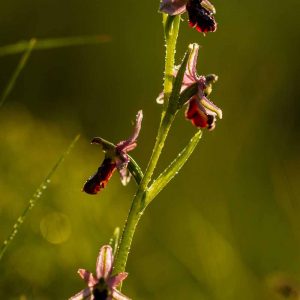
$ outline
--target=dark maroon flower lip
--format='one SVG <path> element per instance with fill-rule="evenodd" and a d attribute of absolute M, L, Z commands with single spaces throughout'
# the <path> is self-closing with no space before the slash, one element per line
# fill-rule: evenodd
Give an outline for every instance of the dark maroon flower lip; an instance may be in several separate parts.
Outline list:
<path fill-rule="evenodd" d="M 209 130 L 213 130 L 215 126 L 215 124 L 216 118 L 214 113 L 208 113 L 205 109 L 201 109 L 201 107 L 197 98 L 195 97 L 189 101 L 187 109 L 185 115 L 188 120 L 190 120 L 193 125 L 199 128 L 206 128 Z"/>
<path fill-rule="evenodd" d="M 205 1 L 199 0 L 189 0 L 187 3 L 186 7 L 189 17 L 189 23 L 191 27 L 196 28 L 197 31 L 205 33 L 210 32 L 215 32 L 217 28 L 217 24 L 214 18 L 214 13 L 213 9 L 209 9 L 208 5 L 202 6 L 202 2 L 206 3 Z"/>
<path fill-rule="evenodd" d="M 160 11 L 170 15 L 178 15 L 183 13 L 187 10 L 189 17 L 189 23 L 191 27 L 196 28 L 197 31 L 204 33 L 211 32 L 215 32 L 217 28 L 217 24 L 215 20 L 214 15 L 216 12 L 215 7 L 207 0 L 161 0 Z"/>
<path fill-rule="evenodd" d="M 104 189 L 116 169 L 116 163 L 110 158 L 105 158 L 101 165 L 98 169 L 96 173 L 87 180 L 83 187 L 83 191 L 89 194 L 96 194 L 102 190 L 103 189 Z"/>
<path fill-rule="evenodd" d="M 132 135 L 127 139 L 119 142 L 117 145 L 115 145 L 99 137 L 94 137 L 91 142 L 92 144 L 96 144 L 100 145 L 105 153 L 105 158 L 101 165 L 98 169 L 96 173 L 87 180 L 83 187 L 83 191 L 89 194 L 94 195 L 103 190 L 112 176 L 115 170 L 118 170 L 122 184 L 127 185 L 130 180 L 131 175 L 127 167 L 130 160 L 129 156 L 126 152 L 132 151 L 137 145 L 137 139 L 139 135 L 141 129 L 141 125 L 143 114 L 141 110 L 137 113 L 135 126 L 134 126 Z"/>
<path fill-rule="evenodd" d="M 185 117 L 195 126 L 198 128 L 205 128 L 209 130 L 214 130 L 217 117 L 222 120 L 222 110 L 206 97 L 211 93 L 211 84 L 215 82 L 218 78 L 216 75 L 212 74 L 206 77 L 198 75 L 196 70 L 199 46 L 198 44 L 190 44 L 189 48 L 191 51 L 183 78 L 182 84 L 180 92 L 182 93 L 186 90 L 192 87 L 194 94 L 186 101 L 187 109 L 185 113 Z M 163 92 L 158 95 L 157 102 L 159 103 L 163 103 L 164 94 Z M 176 66 L 174 69 L 174 77 L 176 77 L 180 66 Z M 194 88 L 195 84 L 196 84 L 197 89 Z"/>

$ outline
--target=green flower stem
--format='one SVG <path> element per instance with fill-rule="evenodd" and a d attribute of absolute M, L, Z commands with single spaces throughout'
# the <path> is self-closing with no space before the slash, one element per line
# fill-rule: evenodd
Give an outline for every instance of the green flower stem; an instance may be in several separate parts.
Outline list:
<path fill-rule="evenodd" d="M 172 124 L 175 118 L 175 115 L 173 115 L 167 112 L 164 117 L 161 123 L 157 136 L 155 145 L 146 171 L 141 183 L 140 188 L 145 191 L 146 190 L 151 179 L 156 166 L 162 151 L 167 137 Z"/>
<path fill-rule="evenodd" d="M 128 256 L 136 227 L 148 203 L 147 198 L 147 186 L 151 179 L 152 175 L 157 163 L 161 153 L 170 128 L 174 120 L 175 116 L 167 113 L 164 118 L 159 129 L 156 141 L 150 161 L 148 167 L 142 180 L 140 184 L 137 192 L 133 200 L 125 225 L 122 235 L 119 247 L 114 265 L 114 272 L 115 274 L 126 271 L 125 270 Z"/>
<path fill-rule="evenodd" d="M 164 107 L 162 116 L 164 116 L 168 106 L 168 102 L 173 86 L 173 71 L 175 60 L 176 44 L 179 31 L 180 21 L 180 16 L 169 16 L 165 14 L 163 16 L 163 22 L 166 44 L 166 51 L 165 66 L 164 89 Z"/>
<path fill-rule="evenodd" d="M 138 190 L 133 200 L 124 228 L 114 264 L 114 273 L 116 274 L 125 271 L 128 256 L 135 231 L 138 223 L 146 207 L 147 190 L 149 182 L 150 182 L 163 148 L 171 126 L 176 115 L 167 111 L 168 104 L 168 100 L 172 91 L 173 85 L 173 72 L 175 57 L 176 43 L 178 35 L 180 22 L 180 16 L 172 17 L 165 15 L 163 17 L 163 22 L 165 34 L 166 44 L 165 74 L 164 83 L 164 96 L 165 94 L 164 105 L 161 121 L 156 139 L 156 141 L 148 166 L 139 186 Z"/>

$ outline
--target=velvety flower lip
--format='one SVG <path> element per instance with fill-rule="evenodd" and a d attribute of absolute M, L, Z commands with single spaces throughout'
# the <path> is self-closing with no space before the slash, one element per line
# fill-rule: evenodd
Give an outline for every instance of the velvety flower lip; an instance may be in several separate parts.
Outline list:
<path fill-rule="evenodd" d="M 116 163 L 110 158 L 105 158 L 101 165 L 98 169 L 96 173 L 87 180 L 83 188 L 84 191 L 89 194 L 96 194 L 102 189 L 104 189 L 108 182 L 111 177 L 116 169 Z"/>
<path fill-rule="evenodd" d="M 141 129 L 141 125 L 143 114 L 141 110 L 137 114 L 136 119 L 136 123 L 132 135 L 126 140 L 119 142 L 116 146 L 110 145 L 105 141 L 98 137 L 93 138 L 91 143 L 101 145 L 106 154 L 105 153 L 105 158 L 100 166 L 94 175 L 89 178 L 84 185 L 83 191 L 89 194 L 96 194 L 104 188 L 113 174 L 115 170 L 118 170 L 122 184 L 125 185 L 130 181 L 131 175 L 127 167 L 130 159 L 127 152 L 132 151 L 137 145 L 137 139 L 139 135 Z"/>
<path fill-rule="evenodd" d="M 191 50 L 191 52 L 184 75 L 182 84 L 181 88 L 181 92 L 188 88 L 192 85 L 197 84 L 197 90 L 195 94 L 187 101 L 188 106 L 187 110 L 185 114 L 186 118 L 191 121 L 193 125 L 199 128 L 206 128 L 209 130 L 213 130 L 215 127 L 216 117 L 222 119 L 222 110 L 218 107 L 206 97 L 206 93 L 208 85 L 208 82 L 205 76 L 199 76 L 196 69 L 198 56 L 199 46 L 198 44 L 190 44 L 189 47 Z M 160 93 L 157 99 L 157 103 L 163 103 L 164 95 L 163 93 Z M 174 76 L 176 76 L 180 66 L 176 66 L 174 69 Z"/>
<path fill-rule="evenodd" d="M 101 247 L 97 260 L 96 267 L 96 273 L 95 275 L 84 269 L 79 269 L 78 272 L 79 276 L 86 282 L 88 287 L 78 293 L 68 300 L 81 300 L 85 299 L 94 300 L 131 300 L 126 296 L 119 291 L 115 288 L 129 275 L 125 272 L 120 273 L 116 275 L 112 276 L 113 263 L 114 261 L 113 252 L 111 246 L 106 245 Z"/>
<path fill-rule="evenodd" d="M 191 27 L 196 28 L 197 31 L 205 33 L 210 32 L 215 32 L 217 28 L 217 24 L 214 18 L 215 10 L 213 6 L 209 1 L 205 0 L 200 1 L 198 0 L 189 0 L 186 7 L 189 17 L 189 23 Z"/>
<path fill-rule="evenodd" d="M 207 0 L 162 0 L 160 4 L 160 11 L 166 13 L 170 15 L 176 15 L 181 14 L 187 11 L 189 18 L 189 23 L 191 27 L 196 28 L 197 31 L 205 33 L 210 32 L 214 32 L 217 28 L 217 24 L 214 18 L 216 11 L 213 5 Z"/>

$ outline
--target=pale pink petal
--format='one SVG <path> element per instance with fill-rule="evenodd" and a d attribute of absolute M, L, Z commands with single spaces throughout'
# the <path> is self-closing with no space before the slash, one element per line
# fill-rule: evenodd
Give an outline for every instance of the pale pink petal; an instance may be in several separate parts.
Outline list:
<path fill-rule="evenodd" d="M 203 106 L 203 107 L 211 112 L 215 113 L 219 118 L 220 119 L 222 119 L 222 110 L 218 107 L 211 101 L 204 96 L 203 96 L 200 101 L 200 102 Z"/>
<path fill-rule="evenodd" d="M 89 287 L 91 287 L 97 284 L 97 280 L 92 273 L 84 269 L 80 269 L 79 268 L 78 273 L 83 280 L 87 283 Z"/>
<path fill-rule="evenodd" d="M 186 10 L 186 6 L 187 0 L 162 0 L 162 2 L 160 4 L 160 11 L 166 13 L 170 15 L 176 15 L 184 13 Z"/>
<path fill-rule="evenodd" d="M 189 71 L 188 66 L 187 66 L 184 74 L 181 88 L 181 92 L 186 88 L 188 87 L 197 81 L 198 80 L 194 77 L 196 76 L 191 75 Z M 174 67 L 173 72 L 174 77 L 176 77 L 180 68 L 181 65 L 178 65 Z"/>
<path fill-rule="evenodd" d="M 121 292 L 115 289 L 113 289 L 112 292 L 112 299 L 117 300 L 130 300 L 130 298 L 129 298 L 121 293 Z"/>
<path fill-rule="evenodd" d="M 136 121 L 134 129 L 132 136 L 128 139 L 124 141 L 119 142 L 116 147 L 116 150 L 119 152 L 123 151 L 125 153 L 132 150 L 136 147 L 136 141 L 138 137 L 139 133 L 141 129 L 141 124 L 143 117 L 143 113 L 141 109 L 140 112 L 139 110 L 136 117 Z"/>
<path fill-rule="evenodd" d="M 129 162 L 129 158 L 127 154 L 122 152 L 120 152 L 118 157 L 115 158 L 115 160 L 116 166 L 120 176 L 121 182 L 125 187 L 128 183 L 129 183 L 131 178 L 131 174 L 127 168 Z"/>
<path fill-rule="evenodd" d="M 130 181 L 131 178 L 131 174 L 127 168 L 127 167 L 127 166 L 120 169 L 118 169 L 122 185 L 126 186 Z"/>
<path fill-rule="evenodd" d="M 156 99 L 156 102 L 159 104 L 163 104 L 164 102 L 164 94 L 165 93 L 161 92 Z"/>
<path fill-rule="evenodd" d="M 97 279 L 103 278 L 106 280 L 110 275 L 112 270 L 113 262 L 113 251 L 111 247 L 112 246 L 106 245 L 101 247 L 97 260 L 96 269 Z"/>
<path fill-rule="evenodd" d="M 136 148 L 137 144 L 135 140 L 134 142 L 132 142 L 126 146 L 125 151 L 127 152 L 131 151 Z"/>
<path fill-rule="evenodd" d="M 117 287 L 121 282 L 127 278 L 128 274 L 127 272 L 122 272 L 114 276 L 110 277 L 107 283 L 111 288 Z"/>
<path fill-rule="evenodd" d="M 187 66 L 186 74 L 185 75 L 186 79 L 197 81 L 198 77 L 197 72 L 196 66 L 197 68 L 197 61 L 198 57 L 199 45 L 195 43 L 189 45 L 189 49 L 191 50 L 191 54 L 190 54 Z"/>
<path fill-rule="evenodd" d="M 92 300 L 92 290 L 91 288 L 87 288 L 74 295 L 73 297 L 69 298 L 69 300 Z"/>

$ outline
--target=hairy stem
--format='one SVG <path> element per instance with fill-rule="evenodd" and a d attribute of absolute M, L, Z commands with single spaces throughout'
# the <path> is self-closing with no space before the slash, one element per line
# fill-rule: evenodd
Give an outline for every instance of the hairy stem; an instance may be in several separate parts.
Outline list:
<path fill-rule="evenodd" d="M 163 148 L 171 126 L 175 117 L 172 113 L 167 112 L 167 103 L 173 87 L 173 72 L 175 56 L 176 44 L 180 22 L 180 16 L 172 17 L 164 15 L 163 18 L 163 22 L 165 34 L 166 44 L 165 74 L 164 81 L 164 106 L 160 125 L 158 131 L 154 148 L 145 173 L 142 179 L 132 203 L 125 225 L 116 257 L 114 265 L 114 273 L 124 272 L 136 227 L 146 207 L 147 190 L 149 182 L 150 182 Z"/>
<path fill-rule="evenodd" d="M 173 80 L 174 76 L 173 72 L 175 60 L 176 44 L 179 30 L 180 22 L 180 16 L 171 16 L 163 15 L 163 21 L 165 37 L 166 45 L 165 68 L 164 75 L 165 73 L 164 82 L 164 107 L 162 116 L 164 116 L 168 106 L 168 102 L 173 86 Z"/>

